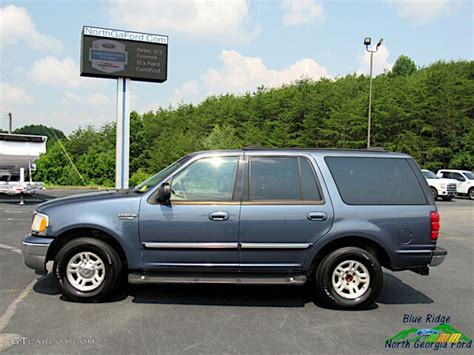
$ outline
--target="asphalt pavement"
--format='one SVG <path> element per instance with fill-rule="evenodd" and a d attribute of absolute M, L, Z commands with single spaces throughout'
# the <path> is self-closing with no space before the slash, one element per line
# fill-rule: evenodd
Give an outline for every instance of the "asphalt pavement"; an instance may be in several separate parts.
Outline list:
<path fill-rule="evenodd" d="M 395 273 L 385 270 L 383 289 L 375 304 L 366 311 L 338 311 L 324 308 L 313 295 L 311 286 L 182 285 L 130 286 L 124 288 L 113 301 L 97 304 L 84 304 L 69 302 L 62 297 L 50 276 L 38 276 L 24 265 L 20 250 L 22 236 L 28 233 L 34 208 L 39 201 L 82 191 L 59 190 L 46 192 L 20 206 L 14 198 L 0 199 L 0 349 L 8 353 L 39 353 L 43 354 L 99 352 L 119 354 L 176 353 L 263 353 L 378 354 L 385 350 L 386 339 L 409 327 L 430 328 L 444 321 L 470 337 L 474 337 L 473 273 L 474 253 L 474 200 L 456 199 L 450 202 L 438 202 L 441 219 L 441 233 L 438 245 L 449 250 L 445 263 L 431 270 L 430 276 L 423 276 L 407 271 Z M 429 316 L 438 317 L 434 323 L 426 322 Z M 407 317 L 422 317 L 419 324 L 412 318 L 406 322 Z M 414 353 L 414 350 L 397 349 L 398 352 Z"/>

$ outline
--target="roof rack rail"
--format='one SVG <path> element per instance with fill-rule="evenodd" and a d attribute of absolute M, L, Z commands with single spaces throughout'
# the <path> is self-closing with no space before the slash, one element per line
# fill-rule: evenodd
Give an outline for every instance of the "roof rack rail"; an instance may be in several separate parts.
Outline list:
<path fill-rule="evenodd" d="M 242 150 L 297 150 L 320 151 L 364 151 L 383 152 L 387 152 L 383 147 L 379 147 L 361 148 L 357 149 L 353 148 L 303 148 L 299 147 L 279 148 L 272 147 L 254 146 L 246 146 L 248 147 L 243 147 Z"/>
<path fill-rule="evenodd" d="M 387 151 L 382 147 L 367 147 L 369 148 L 365 148 L 365 150 L 374 151 Z"/>

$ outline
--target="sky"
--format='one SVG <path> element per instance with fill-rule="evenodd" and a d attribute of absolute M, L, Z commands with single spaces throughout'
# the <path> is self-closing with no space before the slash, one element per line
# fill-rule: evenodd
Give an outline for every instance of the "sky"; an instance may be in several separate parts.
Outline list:
<path fill-rule="evenodd" d="M 276 87 L 304 78 L 335 78 L 353 73 L 368 73 L 369 57 L 363 44 L 363 37 L 370 36 L 375 43 L 383 37 L 383 44 L 374 56 L 374 73 L 378 74 L 390 69 L 399 55 L 409 55 L 418 66 L 426 66 L 438 60 L 473 60 L 473 6 L 471 1 L 427 0 L 382 0 L 362 1 L 340 0 L 275 0 L 269 1 L 225 0 L 217 1 L 191 0 L 181 1 L 173 0 L 41 1 L 8 1 L 0 0 L 0 129 L 7 129 L 6 114 L 12 112 L 14 129 L 29 124 L 46 124 L 70 133 L 81 126 L 92 125 L 99 127 L 106 122 L 115 120 L 116 80 L 79 77 L 81 30 L 86 25 L 169 35 L 168 80 L 162 83 L 131 82 L 131 109 L 142 113 L 162 107 L 176 106 L 182 103 L 198 103 L 210 95 L 252 92 L 259 86 Z"/>

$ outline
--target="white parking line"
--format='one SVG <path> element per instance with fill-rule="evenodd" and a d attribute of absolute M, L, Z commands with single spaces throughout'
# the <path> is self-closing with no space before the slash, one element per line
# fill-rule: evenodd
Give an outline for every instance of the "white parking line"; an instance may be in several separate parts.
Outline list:
<path fill-rule="evenodd" d="M 2 333 L 1 335 L 0 333 L 0 352 L 1 352 L 13 345 L 14 345 L 14 340 L 19 339 L 20 337 L 20 335 L 16 334 Z"/>
<path fill-rule="evenodd" d="M 7 213 L 13 213 L 26 214 L 30 214 L 33 213 L 29 210 L 5 210 L 2 212 Z"/>
<path fill-rule="evenodd" d="M 33 286 L 36 282 L 37 280 L 35 279 L 29 283 L 26 287 L 20 294 L 9 306 L 2 316 L 0 318 L 0 338 L 5 335 L 3 334 L 2 333 L 9 323 L 11 319 L 14 315 L 18 306 L 28 295 L 32 290 Z"/>
<path fill-rule="evenodd" d="M 22 251 L 20 249 L 6 245 L 2 244 L 0 244 L 0 249 L 3 249 L 12 251 L 21 255 L 22 253 Z"/>
<path fill-rule="evenodd" d="M 21 303 L 26 296 L 32 291 L 33 286 L 36 282 L 38 280 L 34 279 L 33 281 L 29 283 L 26 287 L 20 294 L 9 306 L 2 316 L 0 318 L 0 334 L 5 329 L 16 310 L 19 303 Z"/>
<path fill-rule="evenodd" d="M 7 309 L 4 313 L 0 318 L 0 352 L 13 345 L 11 338 L 20 337 L 16 334 L 12 334 L 2 333 L 3 331 L 8 325 L 11 319 L 15 313 L 18 306 L 28 295 L 32 290 L 33 286 L 37 280 L 35 279 L 30 283 L 26 287 L 13 302 L 9 305 Z M 21 255 L 22 253 L 20 249 L 11 246 L 0 244 L 0 249 L 9 250 Z"/>

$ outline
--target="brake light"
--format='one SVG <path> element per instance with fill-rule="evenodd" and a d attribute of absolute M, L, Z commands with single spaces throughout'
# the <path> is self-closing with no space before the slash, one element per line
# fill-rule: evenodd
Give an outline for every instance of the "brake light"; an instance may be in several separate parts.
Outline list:
<path fill-rule="evenodd" d="M 431 240 L 437 240 L 439 235 L 440 225 L 440 217 L 438 212 L 430 212 L 430 222 L 431 228 L 430 226 L 431 234 Z"/>

